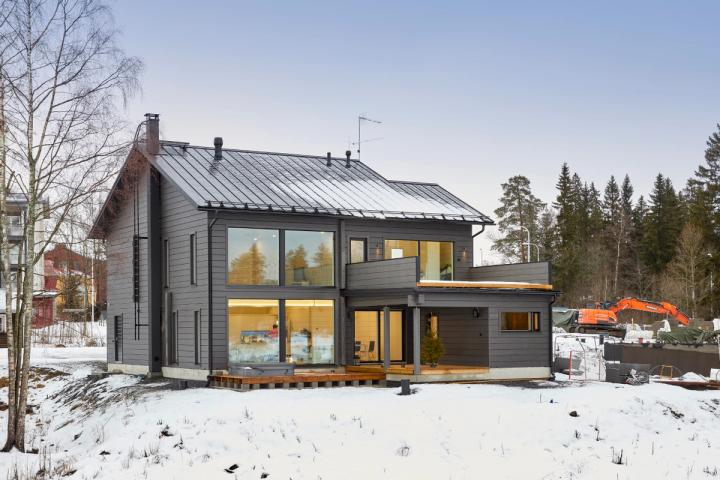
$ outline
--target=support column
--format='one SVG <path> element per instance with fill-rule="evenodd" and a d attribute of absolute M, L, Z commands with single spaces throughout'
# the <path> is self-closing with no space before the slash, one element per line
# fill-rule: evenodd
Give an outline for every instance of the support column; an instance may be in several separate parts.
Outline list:
<path fill-rule="evenodd" d="M 420 307 L 413 307 L 413 325 L 412 329 L 413 341 L 413 375 L 421 375 L 421 341 L 420 332 L 421 328 Z"/>
<path fill-rule="evenodd" d="M 390 366 L 390 344 L 390 309 L 386 306 L 383 311 L 383 353 L 383 359 L 384 367 L 387 371 Z"/>

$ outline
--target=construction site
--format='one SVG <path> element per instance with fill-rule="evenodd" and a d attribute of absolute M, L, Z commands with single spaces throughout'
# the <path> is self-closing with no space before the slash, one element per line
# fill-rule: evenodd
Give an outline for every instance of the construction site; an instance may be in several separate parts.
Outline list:
<path fill-rule="evenodd" d="M 553 368 L 556 376 L 567 376 L 568 380 L 582 381 L 591 380 L 637 385 L 653 382 L 670 384 L 690 389 L 720 389 L 720 319 L 707 320 L 693 319 L 671 303 L 628 297 L 617 301 L 592 304 L 585 308 L 567 308 L 557 306 L 553 308 Z"/>

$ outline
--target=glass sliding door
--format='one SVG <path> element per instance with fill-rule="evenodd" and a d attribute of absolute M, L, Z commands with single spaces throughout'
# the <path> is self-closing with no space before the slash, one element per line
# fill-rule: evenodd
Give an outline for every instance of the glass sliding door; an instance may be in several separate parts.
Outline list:
<path fill-rule="evenodd" d="M 288 361 L 299 364 L 329 364 L 334 363 L 334 300 L 286 300 L 285 305 L 286 333 L 286 356 Z"/>
<path fill-rule="evenodd" d="M 228 319 L 229 363 L 276 363 L 280 362 L 279 339 L 279 300 L 229 299 L 228 304 Z"/>
<path fill-rule="evenodd" d="M 420 276 L 421 280 L 439 280 L 448 281 L 453 280 L 453 242 L 441 241 L 391 240 L 384 240 L 384 259 L 390 259 L 412 257 L 419 257 L 419 262 Z"/>
<path fill-rule="evenodd" d="M 355 358 L 361 362 L 382 362 L 384 358 L 384 316 L 383 311 L 372 310 L 374 311 L 355 311 Z M 390 360 L 394 362 L 400 362 L 404 360 L 403 343 L 403 312 L 392 310 L 390 314 Z"/>

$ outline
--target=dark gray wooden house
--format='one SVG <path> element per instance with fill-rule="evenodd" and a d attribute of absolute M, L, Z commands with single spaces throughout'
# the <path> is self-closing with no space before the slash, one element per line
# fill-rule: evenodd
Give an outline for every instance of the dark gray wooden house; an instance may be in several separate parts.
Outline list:
<path fill-rule="evenodd" d="M 382 371 L 391 379 L 409 378 L 415 381 L 545 378 L 551 376 L 551 305 L 555 297 L 547 262 L 473 267 L 473 229 L 481 231 L 493 221 L 437 184 L 388 180 L 355 159 L 225 149 L 219 137 L 212 148 L 160 140 L 158 115 L 147 115 L 144 138 L 137 140 L 93 227 L 91 236 L 106 240 L 108 263 L 108 370 L 204 381 L 212 373 L 260 374 L 291 366 L 296 371 Z M 420 365 L 420 342 L 428 331 L 439 337 L 446 351 L 436 368 Z"/>

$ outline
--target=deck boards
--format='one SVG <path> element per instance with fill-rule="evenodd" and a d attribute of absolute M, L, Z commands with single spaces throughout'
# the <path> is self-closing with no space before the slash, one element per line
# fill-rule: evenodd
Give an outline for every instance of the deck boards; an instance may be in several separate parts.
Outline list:
<path fill-rule="evenodd" d="M 488 367 L 469 366 L 457 365 L 441 365 L 434 367 L 423 365 L 421 367 L 421 375 L 441 375 L 445 374 L 450 375 L 454 374 L 477 373 L 482 373 L 490 371 Z M 407 365 L 403 366 L 399 365 L 393 365 L 386 371 L 382 365 L 357 365 L 344 367 L 347 372 L 364 372 L 413 375 L 413 365 Z"/>

